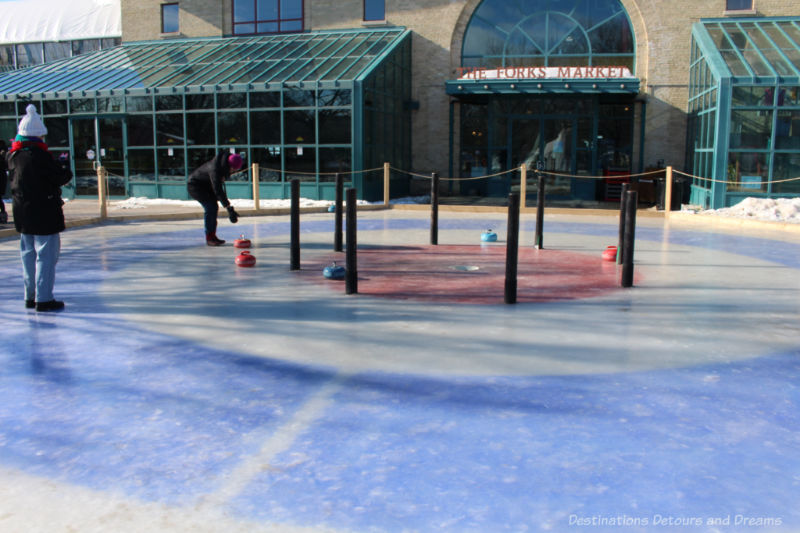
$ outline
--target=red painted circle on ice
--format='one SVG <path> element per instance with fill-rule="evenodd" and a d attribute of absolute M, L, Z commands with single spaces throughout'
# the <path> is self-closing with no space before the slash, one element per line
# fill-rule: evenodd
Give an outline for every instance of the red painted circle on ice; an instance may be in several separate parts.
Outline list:
<path fill-rule="evenodd" d="M 380 246 L 359 248 L 357 257 L 358 293 L 371 296 L 441 303 L 493 304 L 503 303 L 505 285 L 505 262 L 506 250 L 503 246 L 439 245 L 435 246 Z M 547 249 L 519 248 L 517 299 L 518 303 L 563 301 L 594 297 L 619 289 L 619 267 L 592 254 Z M 323 267 L 335 261 L 344 264 L 344 254 L 329 253 L 305 260 L 300 274 L 318 282 L 345 290 L 340 283 L 322 277 Z"/>

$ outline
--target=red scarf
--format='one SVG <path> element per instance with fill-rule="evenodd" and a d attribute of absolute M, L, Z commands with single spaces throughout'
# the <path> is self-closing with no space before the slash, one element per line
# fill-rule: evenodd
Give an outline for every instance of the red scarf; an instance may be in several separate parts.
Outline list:
<path fill-rule="evenodd" d="M 13 152 L 22 149 L 31 147 L 36 146 L 45 151 L 48 151 L 48 145 L 42 141 L 36 138 L 30 138 L 30 140 L 16 140 L 12 141 L 10 152 Z"/>

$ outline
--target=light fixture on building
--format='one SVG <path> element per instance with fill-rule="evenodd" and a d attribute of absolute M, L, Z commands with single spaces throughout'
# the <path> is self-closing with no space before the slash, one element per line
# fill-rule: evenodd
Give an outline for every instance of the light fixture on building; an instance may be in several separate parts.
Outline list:
<path fill-rule="evenodd" d="M 515 84 L 511 84 L 510 87 L 512 90 L 515 89 L 516 89 L 516 85 Z"/>
<path fill-rule="evenodd" d="M 570 87 L 571 86 L 567 83 L 564 85 L 565 89 L 569 89 Z"/>
<path fill-rule="evenodd" d="M 457 86 L 458 90 L 463 90 L 463 86 L 461 85 L 459 85 Z"/>
<path fill-rule="evenodd" d="M 484 85 L 483 87 L 486 91 L 487 89 L 488 91 L 489 87 L 488 85 Z"/>
<path fill-rule="evenodd" d="M 592 84 L 592 88 L 595 89 L 599 88 L 598 87 L 598 85 L 596 84 Z"/>
<path fill-rule="evenodd" d="M 540 83 L 538 83 L 537 86 L 538 89 L 542 89 L 542 84 Z"/>
<path fill-rule="evenodd" d="M 625 84 L 621 84 L 620 87 L 621 89 L 625 89 Z"/>

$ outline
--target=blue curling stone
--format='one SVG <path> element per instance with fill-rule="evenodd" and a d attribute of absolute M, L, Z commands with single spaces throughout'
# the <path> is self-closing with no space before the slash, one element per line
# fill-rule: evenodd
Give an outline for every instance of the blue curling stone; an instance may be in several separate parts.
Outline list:
<path fill-rule="evenodd" d="M 497 241 L 497 234 L 493 232 L 489 229 L 488 231 L 481 234 L 481 241 L 486 242 L 493 242 Z"/>
<path fill-rule="evenodd" d="M 330 279 L 343 279 L 345 276 L 345 268 L 335 264 L 328 266 L 323 269 L 323 277 Z"/>

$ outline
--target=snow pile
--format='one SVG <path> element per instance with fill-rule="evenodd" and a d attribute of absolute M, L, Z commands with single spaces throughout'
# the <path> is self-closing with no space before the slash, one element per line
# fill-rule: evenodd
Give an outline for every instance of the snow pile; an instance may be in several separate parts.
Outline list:
<path fill-rule="evenodd" d="M 192 200 L 187 200 L 155 199 L 140 197 L 132 197 L 122 201 L 110 202 L 110 207 L 117 209 L 139 209 L 156 206 L 169 206 L 180 207 L 199 208 L 200 204 L 196 201 Z M 261 209 L 280 208 L 290 208 L 290 199 L 263 199 L 258 202 Z M 300 198 L 300 207 L 326 207 L 332 205 L 334 202 L 326 200 L 313 200 L 305 198 Z M 230 202 L 235 208 L 248 209 L 254 209 L 254 201 L 250 199 L 231 199 Z M 370 203 L 359 199 L 358 205 L 363 205 Z"/>
<path fill-rule="evenodd" d="M 390 204 L 430 204 L 431 200 L 430 194 L 425 196 L 419 196 L 400 198 L 390 200 Z"/>
<path fill-rule="evenodd" d="M 159 205 L 172 206 L 193 207 L 199 205 L 195 202 L 163 199 L 155 199 L 140 197 L 132 197 L 122 201 L 113 201 L 109 203 L 109 206 L 113 208 L 124 209 L 140 209 Z"/>
<path fill-rule="evenodd" d="M 755 198 L 749 197 L 733 207 L 712 210 L 696 211 L 700 214 L 710 216 L 732 217 L 756 220 L 775 221 L 794 223 L 800 223 L 800 198 Z M 188 201 L 164 199 L 155 199 L 139 197 L 133 197 L 122 201 L 109 202 L 111 207 L 117 209 L 138 209 L 156 206 L 169 206 L 195 208 L 199 208 L 199 203 L 193 200 Z M 261 209 L 280 208 L 290 208 L 290 199 L 262 199 L 259 203 Z M 391 204 L 427 204 L 431 201 L 429 195 L 392 199 Z M 328 200 L 313 200 L 305 198 L 300 198 L 300 207 L 328 207 L 334 203 Z M 254 209 L 254 200 L 246 199 L 232 199 L 231 203 L 234 207 L 242 209 Z M 369 202 L 360 199 L 357 205 L 382 204 L 382 202 Z"/>
<path fill-rule="evenodd" d="M 775 199 L 767 198 L 757 198 L 749 197 L 731 207 L 712 210 L 701 211 L 700 214 L 768 221 L 776 221 L 794 223 L 800 223 L 800 198 L 779 198 Z"/>

